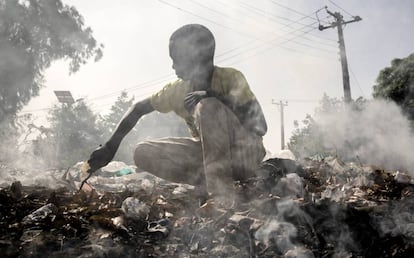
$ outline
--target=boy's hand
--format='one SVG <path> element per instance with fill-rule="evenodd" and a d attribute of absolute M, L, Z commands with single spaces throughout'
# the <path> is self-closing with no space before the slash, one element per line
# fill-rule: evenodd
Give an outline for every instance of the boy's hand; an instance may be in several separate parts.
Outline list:
<path fill-rule="evenodd" d="M 184 100 L 184 106 L 187 111 L 191 113 L 194 108 L 198 103 L 200 100 L 208 96 L 207 91 L 195 91 L 187 94 Z"/>
<path fill-rule="evenodd" d="M 91 173 L 107 165 L 113 158 L 115 154 L 116 153 L 112 150 L 106 145 L 103 146 L 93 151 L 88 161 L 90 168 L 88 172 Z"/>

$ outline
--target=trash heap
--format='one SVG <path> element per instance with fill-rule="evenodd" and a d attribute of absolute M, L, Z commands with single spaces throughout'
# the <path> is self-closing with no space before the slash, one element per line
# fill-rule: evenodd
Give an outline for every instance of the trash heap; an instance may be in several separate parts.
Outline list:
<path fill-rule="evenodd" d="M 414 252 L 414 180 L 408 175 L 408 171 L 387 171 L 377 167 L 354 163 L 344 163 L 334 156 L 318 160 L 307 160 L 299 164 L 289 159 L 270 159 L 262 163 L 257 177 L 242 183 L 236 182 L 235 187 L 240 196 L 239 201 L 225 206 L 209 201 L 200 207 L 193 186 L 167 182 L 148 173 L 125 168 L 98 174 L 90 179 L 82 191 L 77 191 L 81 181 L 76 166 L 70 170 L 50 172 L 56 180 L 54 187 L 35 185 L 23 185 L 18 181 L 0 185 L 0 252 L 2 257 L 237 257 L 410 257 Z"/>

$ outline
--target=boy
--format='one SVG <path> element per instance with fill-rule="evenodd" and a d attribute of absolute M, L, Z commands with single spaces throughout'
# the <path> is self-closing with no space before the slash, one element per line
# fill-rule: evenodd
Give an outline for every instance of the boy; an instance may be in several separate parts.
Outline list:
<path fill-rule="evenodd" d="M 88 162 L 91 167 L 90 171 L 94 171 L 108 164 L 114 156 L 123 138 L 135 125 L 142 116 L 155 110 L 165 113 L 172 111 L 184 119 L 188 126 L 192 137 L 171 137 L 139 143 L 134 154 L 135 163 L 140 168 L 162 178 L 172 181 L 191 184 L 197 187 L 201 199 L 206 200 L 209 191 L 215 198 L 233 198 L 234 191 L 233 186 L 235 180 L 243 181 L 254 175 L 254 171 L 265 155 L 265 151 L 262 142 L 262 136 L 267 132 L 267 126 L 261 107 L 249 87 L 242 73 L 232 68 L 222 68 L 214 65 L 215 40 L 213 35 L 206 27 L 196 24 L 188 24 L 175 31 L 170 38 L 169 51 L 178 80 L 168 84 L 161 90 L 150 97 L 137 103 L 127 112 L 106 144 L 92 153 Z"/>

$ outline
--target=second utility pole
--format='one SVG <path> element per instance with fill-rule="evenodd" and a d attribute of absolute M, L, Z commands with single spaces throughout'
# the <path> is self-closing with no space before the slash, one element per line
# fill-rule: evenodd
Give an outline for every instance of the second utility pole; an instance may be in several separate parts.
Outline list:
<path fill-rule="evenodd" d="M 280 114 L 281 132 L 281 150 L 284 150 L 285 146 L 284 128 L 284 106 L 287 106 L 289 102 L 285 101 L 284 104 L 282 100 L 279 101 L 279 103 L 272 100 L 272 104 L 275 104 L 280 106 Z"/>
<path fill-rule="evenodd" d="M 329 14 L 335 18 L 335 22 L 334 22 L 329 26 L 327 26 L 319 25 L 319 30 L 324 30 L 324 29 L 337 27 L 338 31 L 339 46 L 340 50 L 340 54 L 342 70 L 343 78 L 344 98 L 346 103 L 347 103 L 351 102 L 352 98 L 351 97 L 351 93 L 349 77 L 348 67 L 346 55 L 344 39 L 343 32 L 343 25 L 354 22 L 361 21 L 362 19 L 358 16 L 353 17 L 353 20 L 348 21 L 344 21 L 342 15 L 338 12 L 333 13 L 326 8 L 326 10 Z"/>

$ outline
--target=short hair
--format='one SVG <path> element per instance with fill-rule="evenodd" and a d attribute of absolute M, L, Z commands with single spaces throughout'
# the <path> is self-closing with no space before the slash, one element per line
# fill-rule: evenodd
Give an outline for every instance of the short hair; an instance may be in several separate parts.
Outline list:
<path fill-rule="evenodd" d="M 203 61 L 213 60 L 215 49 L 215 41 L 214 37 L 212 33 L 209 29 L 202 25 L 198 24 L 188 24 L 183 26 L 178 29 L 171 35 L 170 40 L 170 51 L 174 50 L 174 48 L 178 46 L 182 46 L 188 49 L 188 53 L 193 56 L 199 58 Z"/>

